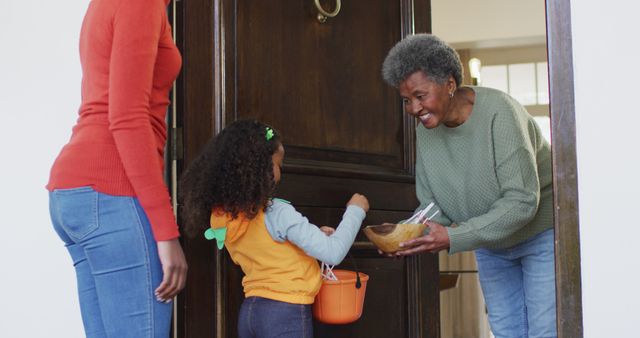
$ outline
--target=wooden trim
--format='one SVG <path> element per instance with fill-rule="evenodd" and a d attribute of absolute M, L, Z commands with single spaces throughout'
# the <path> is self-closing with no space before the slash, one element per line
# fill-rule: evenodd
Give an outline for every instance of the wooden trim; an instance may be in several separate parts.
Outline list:
<path fill-rule="evenodd" d="M 406 114 L 403 115 L 403 134 L 405 135 L 404 152 L 406 155 L 404 161 L 404 167 L 408 169 L 409 174 L 413 176 L 415 175 L 415 133 L 414 131 L 416 126 L 415 119 L 411 118 Z M 401 27 L 401 35 L 398 40 L 404 39 L 407 36 L 415 33 L 414 8 L 414 4 L 413 0 L 401 0 L 400 3 Z M 398 98 L 398 105 L 402 108 L 400 108 L 402 112 L 403 110 L 402 104 Z"/>
<path fill-rule="evenodd" d="M 578 195 L 575 127 L 575 116 L 570 3 L 570 0 L 548 0 L 546 4 L 547 30 L 547 43 L 550 84 L 550 109 L 552 136 L 552 148 L 554 195 L 554 213 L 556 272 L 556 289 L 558 338 L 576 338 L 583 337 L 579 232 Z"/>
<path fill-rule="evenodd" d="M 181 51 L 184 60 L 182 70 L 176 84 L 177 98 L 177 122 L 183 129 L 183 159 L 178 161 L 177 170 L 181 173 L 183 165 L 192 161 L 218 125 L 214 112 L 220 109 L 216 93 L 218 89 L 214 76 L 214 51 L 218 50 L 214 34 L 214 25 L 218 22 L 213 1 L 209 0 L 176 1 L 176 21 L 173 28 L 176 33 L 176 43 Z M 184 236 L 182 242 L 189 267 L 186 289 L 179 294 L 177 302 L 177 337 L 183 338 L 196 336 L 198 332 L 208 332 L 211 337 L 215 336 L 216 328 L 219 324 L 214 308 L 208 308 L 201 306 L 199 300 L 203 298 L 217 299 L 219 296 L 214 287 L 202 288 L 202 281 L 215 281 L 218 275 L 210 263 L 218 258 L 212 244 L 200 239 L 191 239 Z"/>
<path fill-rule="evenodd" d="M 211 130 L 212 129 L 214 135 L 218 134 L 222 129 L 225 123 L 224 114 L 227 108 L 225 74 L 226 63 L 225 46 L 225 19 L 224 15 L 226 7 L 224 0 L 213 0 L 213 31 L 213 63 L 212 70 L 213 88 L 212 103 L 213 109 Z M 225 292 L 227 283 L 225 279 L 228 269 L 225 263 L 225 252 L 220 250 L 215 250 L 215 286 L 211 285 L 215 290 L 216 297 L 215 308 L 216 328 L 215 333 L 218 338 L 226 337 L 227 329 L 226 311 L 228 306 Z"/>
<path fill-rule="evenodd" d="M 409 294 L 408 299 L 419 299 L 419 301 L 413 302 L 409 302 L 408 312 L 409 328 L 409 337 L 415 337 L 436 338 L 441 336 L 440 317 L 440 295 L 438 282 L 426 282 L 433 281 L 435 276 L 439 276 L 438 254 L 424 254 L 406 258 L 408 276 L 407 277 Z"/>
<path fill-rule="evenodd" d="M 426 283 L 439 275 L 438 255 L 427 254 L 418 256 L 406 257 L 408 299 L 420 299 L 420 301 L 409 302 L 407 310 L 408 316 L 408 337 L 440 337 L 440 308 L 439 283 Z M 413 0 L 401 0 L 401 40 L 409 35 L 417 33 L 431 32 L 431 2 L 429 1 L 415 3 Z M 405 154 L 409 154 L 405 158 L 405 167 L 409 169 L 411 174 L 415 176 L 415 133 L 416 121 L 404 113 Z M 424 308 L 421 304 L 427 304 Z M 429 286 L 425 290 L 425 285 Z"/>

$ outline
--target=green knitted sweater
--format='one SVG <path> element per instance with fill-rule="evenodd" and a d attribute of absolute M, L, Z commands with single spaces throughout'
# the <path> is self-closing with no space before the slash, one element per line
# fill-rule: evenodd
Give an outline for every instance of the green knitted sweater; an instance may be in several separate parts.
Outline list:
<path fill-rule="evenodd" d="M 450 253 L 484 248 L 493 249 L 507 248 L 519 243 L 553 226 L 552 181 L 550 147 L 534 120 L 521 105 L 508 95 L 494 89 L 479 87 L 469 87 L 477 93 L 471 116 L 460 126 L 452 128 L 442 125 L 430 130 L 419 124 L 416 129 L 417 144 L 416 175 L 416 190 L 421 210 L 433 201 L 442 212 L 432 220 L 447 226 L 450 239 Z"/>

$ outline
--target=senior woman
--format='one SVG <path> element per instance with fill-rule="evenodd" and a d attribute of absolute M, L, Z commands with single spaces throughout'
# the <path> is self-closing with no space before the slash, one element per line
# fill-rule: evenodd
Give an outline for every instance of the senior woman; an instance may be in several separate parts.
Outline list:
<path fill-rule="evenodd" d="M 459 57 L 453 49 L 433 34 L 416 34 L 408 37 L 396 44 L 387 55 L 382 70 L 385 81 L 398 89 L 406 112 L 417 119 L 416 190 L 421 209 L 433 202 L 442 211 L 430 223 L 424 236 L 403 243 L 404 249 L 395 254 L 400 256 L 447 250 L 451 253 L 475 250 L 480 280 L 488 311 L 492 332 L 497 337 L 556 337 L 554 251 L 550 147 L 533 119 L 519 103 L 507 94 L 491 88 L 462 86 L 463 72 Z"/>

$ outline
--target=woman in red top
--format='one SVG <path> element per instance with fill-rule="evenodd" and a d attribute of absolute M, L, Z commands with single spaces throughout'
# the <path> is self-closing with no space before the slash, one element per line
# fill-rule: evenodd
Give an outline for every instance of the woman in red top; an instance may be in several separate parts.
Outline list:
<path fill-rule="evenodd" d="M 165 118 L 169 91 L 180 69 L 181 57 L 172 39 L 166 8 L 169 0 L 92 0 L 85 16 L 80 37 L 80 54 L 83 72 L 82 85 L 82 101 L 70 141 L 62 150 L 52 168 L 48 188 L 50 192 L 50 210 L 54 228 L 65 243 L 72 257 L 77 275 L 81 310 L 87 337 L 167 337 L 170 325 L 171 300 L 185 285 L 187 265 L 178 240 L 179 233 L 163 178 L 163 155 L 167 132 Z"/>

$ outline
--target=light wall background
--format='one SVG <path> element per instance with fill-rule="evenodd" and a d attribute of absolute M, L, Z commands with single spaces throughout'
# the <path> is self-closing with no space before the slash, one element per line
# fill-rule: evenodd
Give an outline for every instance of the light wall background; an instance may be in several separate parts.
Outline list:
<path fill-rule="evenodd" d="M 640 47 L 637 42 L 637 14 L 640 10 L 640 3 L 635 1 L 613 0 L 605 2 L 593 0 L 571 0 L 577 139 L 578 171 L 584 327 L 586 338 L 617 337 L 615 338 L 638 337 L 638 305 L 640 301 L 640 220 L 638 214 L 640 207 L 640 157 L 638 133 L 640 122 L 637 82 L 640 76 L 635 60 L 640 54 Z"/>
<path fill-rule="evenodd" d="M 77 42 L 82 17 L 89 0 L 59 1 L 22 0 L 18 1 L 1 0 L 3 9 L 0 13 L 0 114 L 3 123 L 0 132 L 1 163 L 0 168 L 0 224 L 3 232 L 0 238 L 0 289 L 3 293 L 0 308 L 0 326 L 3 337 L 83 337 L 75 287 L 75 278 L 68 254 L 50 226 L 45 186 L 50 165 L 60 148 L 68 139 L 79 103 L 80 73 Z M 635 14 L 640 11 L 640 4 L 626 0 L 596 1 L 572 0 L 572 11 L 581 237 L 583 305 L 585 337 L 637 337 L 637 307 L 640 302 L 640 269 L 639 256 L 640 223 L 637 212 L 640 201 L 640 163 L 637 134 L 640 118 L 636 102 L 636 80 L 640 77 L 634 61 L 640 50 L 636 37 Z M 517 39 L 514 34 L 537 39 L 530 29 L 537 31 L 544 18 L 531 18 L 534 22 L 517 20 L 509 15 L 511 6 L 541 6 L 544 1 L 482 0 L 446 0 L 455 10 L 439 7 L 443 0 L 433 0 L 434 25 L 448 14 L 454 20 L 474 20 L 473 15 L 479 11 L 495 13 L 495 25 L 480 25 L 475 28 L 486 26 L 489 31 L 477 39 Z M 445 40 L 467 43 L 469 39 L 460 37 L 452 30 Z"/>
<path fill-rule="evenodd" d="M 45 186 L 52 161 L 61 147 L 68 139 L 80 101 L 80 85 L 81 75 L 78 52 L 78 39 L 81 22 L 89 0 L 58 1 L 22 0 L 15 1 L 2 0 L 0 15 L 0 115 L 2 123 L 0 134 L 1 163 L 0 168 L 0 272 L 0 337 L 44 337 L 77 338 L 84 337 L 76 292 L 75 276 L 71 260 L 65 248 L 53 230 L 48 215 L 48 198 Z"/>

